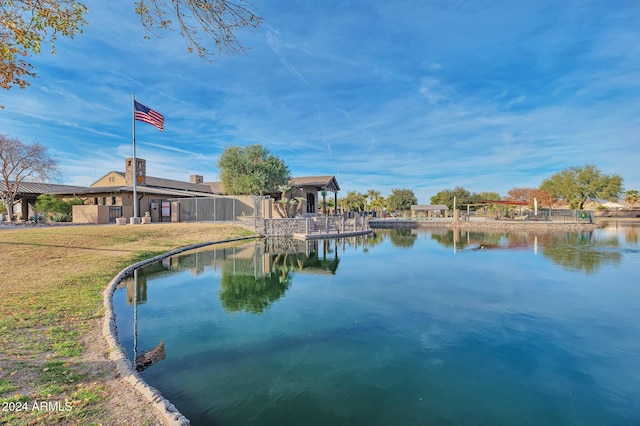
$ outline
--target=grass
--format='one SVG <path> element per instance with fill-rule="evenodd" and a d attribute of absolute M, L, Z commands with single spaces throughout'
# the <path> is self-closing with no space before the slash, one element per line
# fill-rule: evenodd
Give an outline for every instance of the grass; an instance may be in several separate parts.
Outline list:
<path fill-rule="evenodd" d="M 6 229 L 0 230 L 0 402 L 16 402 L 57 401 L 71 404 L 72 410 L 46 411 L 0 412 L 0 424 L 18 425 L 31 424 L 101 424 L 106 419 L 118 419 L 117 407 L 108 406 L 107 390 L 101 383 L 101 376 L 82 362 L 85 351 L 85 336 L 98 330 L 103 313 L 102 292 L 110 280 L 122 269 L 131 264 L 177 248 L 199 243 L 248 236 L 250 232 L 241 228 L 222 224 L 190 224 L 179 223 L 132 226 L 62 226 Z"/>

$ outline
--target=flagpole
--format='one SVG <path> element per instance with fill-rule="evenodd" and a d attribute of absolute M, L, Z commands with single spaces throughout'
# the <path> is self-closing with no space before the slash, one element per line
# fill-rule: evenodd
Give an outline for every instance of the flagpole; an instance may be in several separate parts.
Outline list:
<path fill-rule="evenodd" d="M 138 217 L 137 187 L 137 171 L 136 148 L 135 118 L 135 94 L 136 93 L 132 92 L 132 118 L 133 152 L 133 170 L 132 168 L 133 176 L 133 202 L 134 206 L 133 211 L 133 217 L 131 221 L 132 224 L 138 223 L 137 219 Z"/>

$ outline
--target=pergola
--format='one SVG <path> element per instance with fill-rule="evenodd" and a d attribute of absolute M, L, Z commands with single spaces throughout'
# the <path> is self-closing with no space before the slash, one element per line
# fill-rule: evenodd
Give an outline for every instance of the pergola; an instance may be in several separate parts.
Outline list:
<path fill-rule="evenodd" d="M 299 189 L 307 200 L 307 205 L 308 213 L 312 212 L 308 210 L 315 210 L 315 200 L 317 196 L 317 193 L 323 190 L 334 192 L 334 202 L 336 207 L 338 204 L 337 195 L 340 188 L 336 179 L 335 176 L 329 175 L 324 176 L 316 176 L 294 177 L 290 180 L 291 185 Z"/>

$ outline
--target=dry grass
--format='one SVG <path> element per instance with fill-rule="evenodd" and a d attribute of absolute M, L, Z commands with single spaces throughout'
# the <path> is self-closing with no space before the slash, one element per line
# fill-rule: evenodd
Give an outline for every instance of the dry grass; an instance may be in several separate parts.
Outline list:
<path fill-rule="evenodd" d="M 27 403 L 28 411 L 0 411 L 0 424 L 157 424 L 160 420 L 146 407 L 142 405 L 133 392 L 128 396 L 121 388 L 105 353 L 106 347 L 100 333 L 102 309 L 102 292 L 113 276 L 126 265 L 177 248 L 201 242 L 217 241 L 251 235 L 246 229 L 222 224 L 187 224 L 179 223 L 132 226 L 64 226 L 4 229 L 0 230 L 0 401 L 3 408 L 16 407 L 16 402 Z M 33 410 L 33 403 L 42 401 L 72 405 L 70 410 Z"/>

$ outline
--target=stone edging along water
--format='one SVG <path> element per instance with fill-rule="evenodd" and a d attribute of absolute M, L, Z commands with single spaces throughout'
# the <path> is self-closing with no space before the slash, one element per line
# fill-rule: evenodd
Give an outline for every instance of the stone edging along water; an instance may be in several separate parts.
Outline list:
<path fill-rule="evenodd" d="M 145 383 L 136 371 L 132 362 L 127 357 L 117 338 L 117 329 L 113 305 L 112 297 L 119 283 L 135 269 L 170 256 L 206 246 L 260 238 L 256 236 L 251 236 L 219 241 L 201 243 L 177 249 L 131 265 L 119 272 L 107 286 L 103 293 L 103 304 L 105 311 L 103 322 L 102 333 L 109 347 L 109 358 L 115 362 L 118 375 L 122 379 L 133 386 L 157 411 L 170 425 L 189 425 L 190 421 L 180 413 L 172 403 L 163 397 L 158 390 Z"/>

